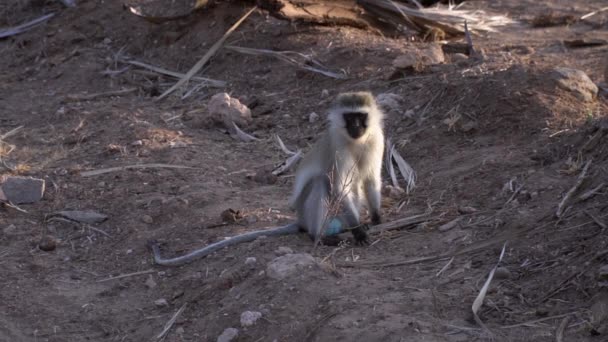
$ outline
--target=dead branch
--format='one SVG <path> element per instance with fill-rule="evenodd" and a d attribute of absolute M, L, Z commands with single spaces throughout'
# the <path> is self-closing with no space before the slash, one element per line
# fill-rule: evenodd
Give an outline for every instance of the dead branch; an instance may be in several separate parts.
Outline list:
<path fill-rule="evenodd" d="M 63 103 L 71 102 L 88 101 L 100 98 L 124 95 L 129 93 L 137 91 L 137 88 L 129 88 L 125 89 L 91 94 L 69 95 L 65 97 L 62 101 Z"/>
<path fill-rule="evenodd" d="M 606 183 L 603 182 L 599 184 L 599 185 L 592 189 L 580 195 L 578 199 L 580 200 L 578 201 L 585 201 L 591 198 L 597 194 L 605 187 Z"/>
<path fill-rule="evenodd" d="M 121 279 L 134 276 L 143 275 L 156 272 L 156 270 L 150 269 L 148 270 L 124 274 L 118 276 L 110 277 L 96 281 L 99 282 L 104 282 L 108 281 Z"/>
<path fill-rule="evenodd" d="M 188 303 L 186 301 L 180 308 L 171 318 L 165 325 L 163 331 L 158 335 L 155 337 L 159 340 L 163 339 L 175 323 L 178 317 L 185 309 Z"/>
<path fill-rule="evenodd" d="M 79 174 L 83 177 L 87 177 L 94 176 L 102 174 L 130 169 L 158 168 L 162 168 L 185 169 L 194 169 L 194 167 L 180 165 L 164 164 L 153 163 L 151 164 L 139 164 L 114 167 L 107 168 L 82 172 Z"/>
<path fill-rule="evenodd" d="M 257 7 L 253 7 L 248 11 L 234 24 L 224 34 L 208 51 L 179 81 L 166 91 L 155 99 L 157 101 L 162 99 L 183 85 L 195 75 L 211 58 L 221 47 L 229 36 L 241 25 L 250 14 L 252 14 Z"/>
<path fill-rule="evenodd" d="M 17 26 L 10 28 L 0 30 L 0 39 L 5 38 L 19 34 L 25 32 L 34 28 L 53 17 L 56 13 L 50 13 L 45 15 L 38 18 Z"/>
<path fill-rule="evenodd" d="M 582 171 L 573 187 L 568 191 L 562 200 L 559 204 L 555 216 L 559 218 L 562 216 L 565 210 L 566 206 L 570 200 L 586 178 L 587 176 L 587 172 L 593 160 L 589 160 L 585 165 Z"/>
<path fill-rule="evenodd" d="M 163 68 L 141 62 L 133 60 L 123 61 L 125 63 L 137 66 L 161 74 L 169 76 L 176 78 L 184 78 L 185 74 L 168 70 Z M 190 78 L 196 81 L 205 82 L 207 86 L 213 87 L 222 88 L 226 86 L 226 82 L 198 76 L 194 76 Z"/>

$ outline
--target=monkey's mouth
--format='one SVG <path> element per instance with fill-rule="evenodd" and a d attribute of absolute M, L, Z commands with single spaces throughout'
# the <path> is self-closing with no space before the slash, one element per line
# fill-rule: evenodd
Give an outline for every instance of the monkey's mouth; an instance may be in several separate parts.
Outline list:
<path fill-rule="evenodd" d="M 363 127 L 347 126 L 347 130 L 348 134 L 352 139 L 356 140 L 360 138 L 364 135 L 365 131 L 365 130 Z"/>

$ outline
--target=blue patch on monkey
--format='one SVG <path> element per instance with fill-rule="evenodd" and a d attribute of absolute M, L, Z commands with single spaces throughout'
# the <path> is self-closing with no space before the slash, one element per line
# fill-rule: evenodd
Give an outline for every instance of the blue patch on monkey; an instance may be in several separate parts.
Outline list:
<path fill-rule="evenodd" d="M 329 223 L 325 231 L 325 235 L 328 236 L 336 235 L 341 233 L 344 231 L 343 226 L 343 224 L 340 219 L 336 218 L 332 218 Z"/>

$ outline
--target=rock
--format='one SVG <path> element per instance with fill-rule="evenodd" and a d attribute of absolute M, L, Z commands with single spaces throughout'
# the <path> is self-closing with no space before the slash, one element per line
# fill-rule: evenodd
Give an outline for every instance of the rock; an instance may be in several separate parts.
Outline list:
<path fill-rule="evenodd" d="M 153 218 L 151 216 L 147 215 L 143 215 L 141 219 L 142 221 L 143 222 L 149 224 L 153 223 Z"/>
<path fill-rule="evenodd" d="M 317 113 L 313 112 L 311 114 L 310 112 L 308 119 L 309 123 L 314 123 L 318 121 L 319 119 L 319 115 Z"/>
<path fill-rule="evenodd" d="M 243 104 L 236 98 L 232 98 L 226 93 L 219 93 L 210 98 L 207 106 L 208 112 L 212 120 L 216 123 L 224 124 L 225 128 L 231 130 L 233 129 L 232 122 L 236 123 L 241 128 L 246 125 L 252 120 L 251 111 L 248 107 Z"/>
<path fill-rule="evenodd" d="M 445 61 L 445 56 L 440 44 L 431 44 L 428 48 L 412 50 L 396 58 L 393 62 L 393 67 L 397 69 L 413 69 L 417 71 L 421 70 L 428 66 L 439 64 L 443 64 Z"/>
<path fill-rule="evenodd" d="M 60 211 L 53 214 L 58 215 L 74 221 L 91 224 L 100 223 L 107 220 L 108 216 L 91 210 L 87 210 L 83 211 Z"/>
<path fill-rule="evenodd" d="M 232 328 L 226 328 L 222 333 L 217 339 L 217 342 L 228 342 L 232 341 L 237 337 L 239 333 L 238 329 Z"/>
<path fill-rule="evenodd" d="M 243 217 L 241 212 L 239 211 L 241 210 L 235 210 L 231 208 L 225 209 L 227 210 L 222 211 L 221 216 L 222 222 L 229 223 L 236 223 L 240 221 Z"/>
<path fill-rule="evenodd" d="M 603 265 L 599 268 L 598 273 L 598 278 L 601 280 L 608 280 L 608 265 Z"/>
<path fill-rule="evenodd" d="M 495 272 L 494 275 L 495 278 L 499 280 L 502 279 L 510 279 L 512 276 L 511 272 L 505 267 L 498 267 Z"/>
<path fill-rule="evenodd" d="M 46 235 L 41 238 L 38 244 L 38 248 L 43 251 L 47 252 L 52 251 L 56 249 L 57 243 L 56 239 L 52 236 Z"/>
<path fill-rule="evenodd" d="M 266 269 L 266 274 L 271 278 L 277 280 L 281 280 L 294 274 L 300 269 L 304 267 L 309 267 L 317 265 L 314 257 L 307 253 L 300 253 L 298 254 L 289 254 L 282 256 L 276 258 L 269 263 Z"/>
<path fill-rule="evenodd" d="M 169 304 L 167 300 L 163 298 L 161 298 L 156 300 L 155 299 L 154 304 L 158 307 L 164 307 L 169 306 Z"/>
<path fill-rule="evenodd" d="M 291 248 L 283 246 L 281 246 L 276 249 L 278 250 L 275 250 L 275 255 L 280 256 L 288 254 L 293 254 L 293 250 Z"/>
<path fill-rule="evenodd" d="M 257 263 L 257 259 L 254 257 L 247 257 L 245 261 L 245 264 L 248 265 L 253 265 Z"/>
<path fill-rule="evenodd" d="M 157 287 L 157 283 L 154 280 L 152 275 L 149 275 L 146 281 L 145 282 L 145 286 L 149 289 L 155 289 L 153 288 Z"/>
<path fill-rule="evenodd" d="M 9 201 L 14 204 L 34 203 L 39 201 L 42 199 L 45 189 L 45 180 L 31 177 L 11 176 L 5 176 L 0 179 L 0 200 Z"/>
<path fill-rule="evenodd" d="M 242 327 L 248 327 L 254 325 L 256 321 L 262 317 L 262 313 L 261 312 L 253 311 L 246 311 L 241 314 L 240 322 Z"/>
<path fill-rule="evenodd" d="M 563 89 L 570 91 L 577 97 L 583 101 L 591 101 L 596 98 L 598 92 L 598 88 L 588 76 L 583 71 L 575 69 L 558 67 L 554 69 L 552 75 L 558 86 Z"/>
<path fill-rule="evenodd" d="M 457 217 L 457 218 L 444 224 L 439 227 L 438 226 L 438 230 L 441 232 L 444 232 L 452 229 L 458 226 L 459 223 L 462 218 L 461 217 Z"/>
<path fill-rule="evenodd" d="M 456 64 L 463 63 L 468 61 L 468 56 L 462 53 L 456 53 L 449 56 L 452 63 Z"/>
<path fill-rule="evenodd" d="M 461 214 L 472 214 L 478 212 L 478 209 L 475 208 L 470 206 L 462 206 L 458 208 L 458 212 Z"/>
<path fill-rule="evenodd" d="M 17 233 L 17 229 L 15 225 L 14 224 L 10 224 L 9 226 L 3 229 L 3 233 L 6 235 L 16 235 Z"/>
<path fill-rule="evenodd" d="M 186 330 L 182 327 L 178 327 L 176 330 L 176 333 L 179 335 L 183 335 L 185 331 Z"/>
<path fill-rule="evenodd" d="M 323 89 L 321 93 L 321 98 L 325 98 L 329 97 L 329 91 L 327 89 Z"/>

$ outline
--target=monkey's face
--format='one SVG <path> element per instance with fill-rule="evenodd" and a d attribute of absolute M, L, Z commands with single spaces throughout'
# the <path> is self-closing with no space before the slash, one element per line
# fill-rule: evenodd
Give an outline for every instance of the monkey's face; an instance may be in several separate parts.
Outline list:
<path fill-rule="evenodd" d="M 352 139 L 356 140 L 364 136 L 366 132 L 368 125 L 368 113 L 362 112 L 347 112 L 343 114 L 343 118 L 345 125 L 345 129 L 348 134 Z"/>

